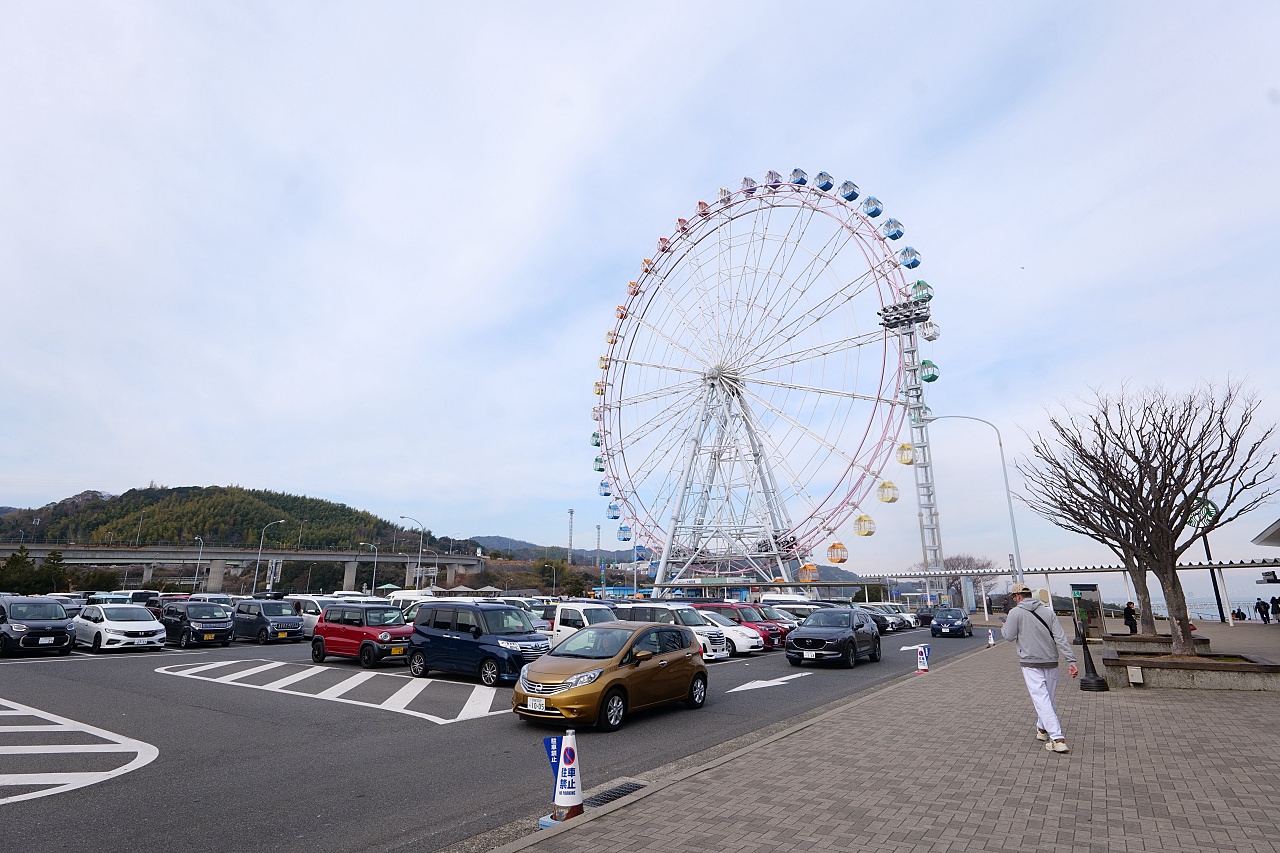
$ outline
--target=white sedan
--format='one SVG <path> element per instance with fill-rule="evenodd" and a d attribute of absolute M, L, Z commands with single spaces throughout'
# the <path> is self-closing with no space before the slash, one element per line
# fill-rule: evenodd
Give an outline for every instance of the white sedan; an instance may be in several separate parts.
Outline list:
<path fill-rule="evenodd" d="M 722 629 L 728 642 L 730 654 L 745 654 L 757 651 L 763 651 L 764 647 L 763 638 L 755 629 L 740 625 L 714 611 L 706 610 L 699 610 L 700 615 L 708 621 Z"/>
<path fill-rule="evenodd" d="M 136 605 L 114 604 L 95 604 L 84 607 L 72 621 L 76 643 L 87 645 L 95 652 L 111 648 L 138 648 L 163 649 L 166 639 L 166 629 L 147 608 Z"/>

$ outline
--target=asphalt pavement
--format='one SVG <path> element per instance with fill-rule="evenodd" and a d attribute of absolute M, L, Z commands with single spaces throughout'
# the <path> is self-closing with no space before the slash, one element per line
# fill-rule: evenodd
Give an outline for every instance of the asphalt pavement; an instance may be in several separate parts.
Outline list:
<path fill-rule="evenodd" d="M 292 846 L 310 851 L 399 850 L 431 851 L 549 810 L 549 770 L 540 740 L 558 730 L 522 722 L 510 713 L 510 688 L 483 688 L 476 680 L 458 677 L 413 679 L 398 665 L 362 670 L 356 662 L 334 659 L 315 667 L 306 644 L 261 646 L 239 643 L 227 648 L 8 658 L 0 661 L 0 812 L 9 846 L 35 852 L 65 849 L 67 839 L 91 829 L 95 853 L 150 849 L 205 851 L 212 844 L 256 851 Z M 883 661 L 845 670 L 830 666 L 790 667 L 779 651 L 710 664 L 710 699 L 700 712 L 678 706 L 635 715 L 616 733 L 581 732 L 579 742 L 588 785 L 635 777 L 884 684 L 915 668 L 915 652 L 899 648 L 927 639 L 927 630 L 885 636 Z M 978 637 L 933 642 L 934 663 L 984 642 Z M 47 831 L 70 823 L 76 835 Z"/>

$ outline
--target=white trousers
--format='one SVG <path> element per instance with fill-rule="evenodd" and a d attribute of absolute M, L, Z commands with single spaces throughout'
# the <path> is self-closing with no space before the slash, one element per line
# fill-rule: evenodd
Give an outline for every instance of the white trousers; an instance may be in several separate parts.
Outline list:
<path fill-rule="evenodd" d="M 1047 668 L 1021 666 L 1025 682 L 1037 715 L 1037 727 L 1048 732 L 1050 738 L 1056 740 L 1064 738 L 1054 704 L 1059 675 L 1059 667 Z"/>

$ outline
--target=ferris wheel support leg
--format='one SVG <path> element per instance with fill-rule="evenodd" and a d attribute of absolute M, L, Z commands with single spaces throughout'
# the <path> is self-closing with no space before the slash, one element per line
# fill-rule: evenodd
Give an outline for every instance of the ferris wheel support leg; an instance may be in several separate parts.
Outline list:
<path fill-rule="evenodd" d="M 764 496 L 772 527 L 772 536 L 775 552 L 781 549 L 777 538 L 791 529 L 791 521 L 785 507 L 778 498 L 778 489 L 776 477 L 758 434 L 754 419 L 744 400 L 740 400 L 740 407 L 743 414 L 743 420 L 752 452 L 757 461 L 757 477 Z M 780 552 L 775 555 L 779 576 L 788 581 L 793 579 Z"/>
<path fill-rule="evenodd" d="M 677 527 L 681 520 L 691 484 L 695 463 L 701 443 L 701 435 L 704 428 L 710 398 L 715 391 L 709 382 L 701 402 L 698 415 L 694 422 L 696 426 L 689 438 L 689 450 L 682 478 L 681 490 L 673 509 L 667 537 L 655 576 L 655 586 L 667 582 L 667 572 Z"/>

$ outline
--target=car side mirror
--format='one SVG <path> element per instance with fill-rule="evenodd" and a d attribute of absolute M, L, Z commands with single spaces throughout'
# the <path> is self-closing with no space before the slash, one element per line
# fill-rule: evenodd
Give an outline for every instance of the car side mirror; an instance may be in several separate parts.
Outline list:
<path fill-rule="evenodd" d="M 647 650 L 639 650 L 635 652 L 635 663 L 638 665 L 643 662 L 652 659 L 654 656 L 654 652 Z"/>
<path fill-rule="evenodd" d="M 479 626 L 473 626 L 471 629 L 471 633 L 474 638 L 479 638 L 483 632 Z"/>

